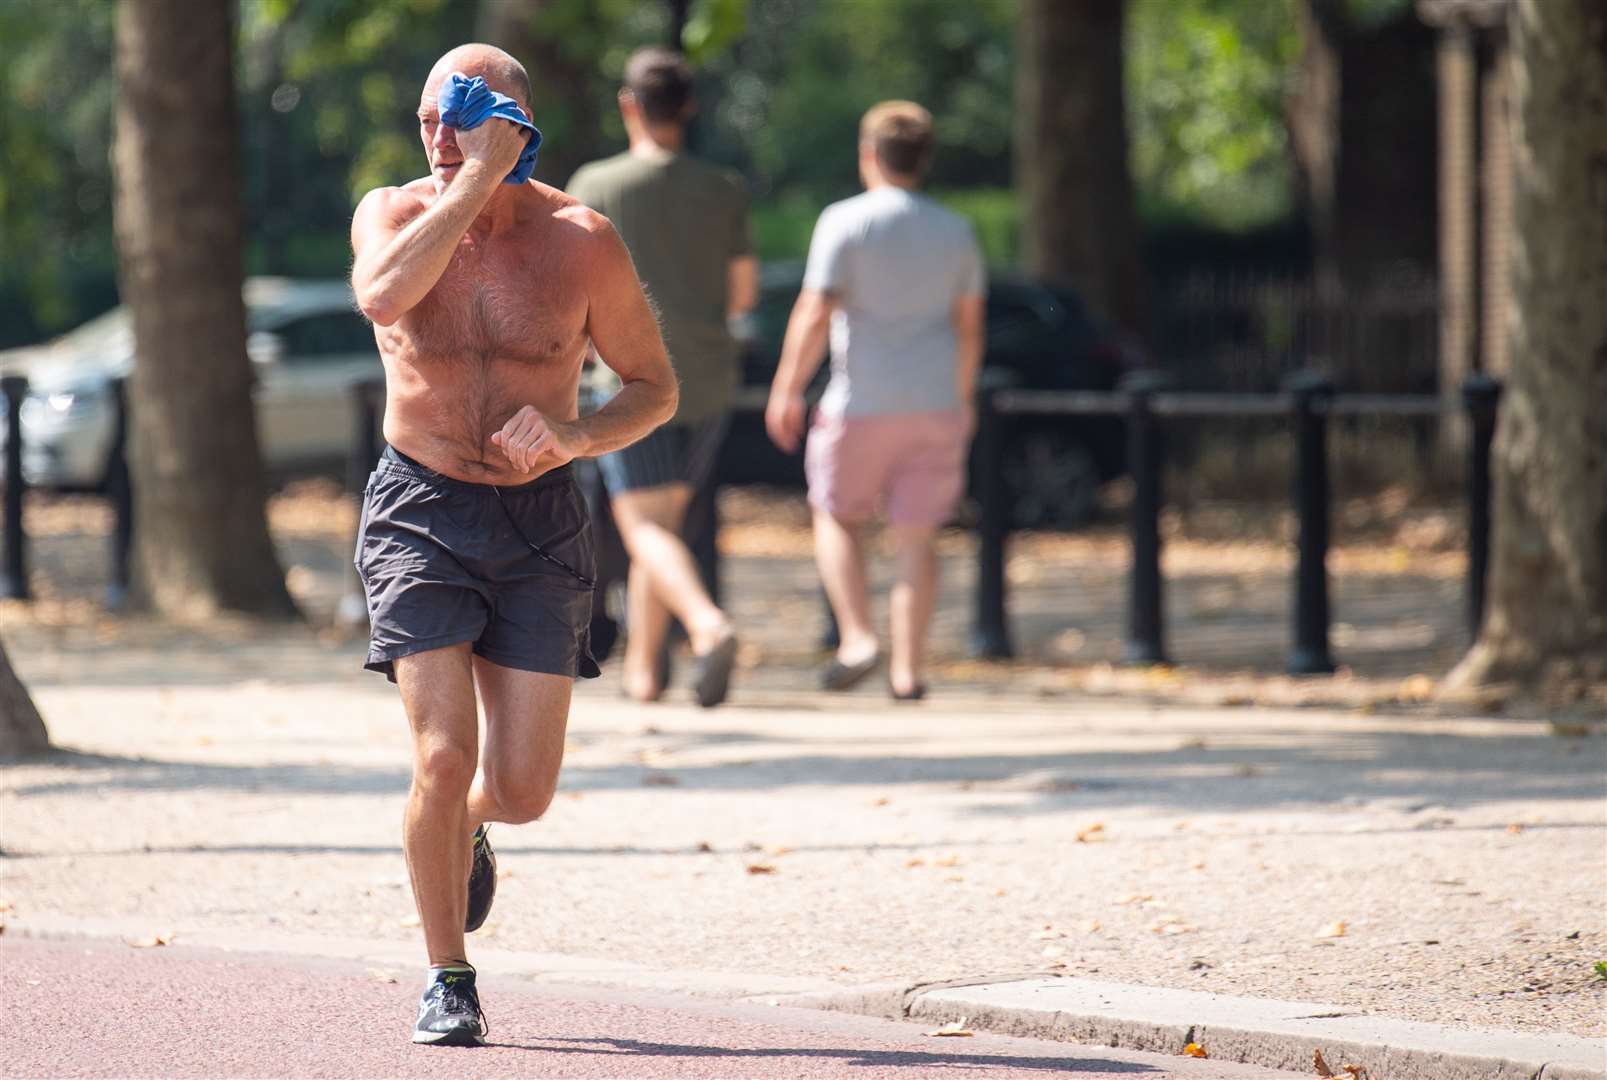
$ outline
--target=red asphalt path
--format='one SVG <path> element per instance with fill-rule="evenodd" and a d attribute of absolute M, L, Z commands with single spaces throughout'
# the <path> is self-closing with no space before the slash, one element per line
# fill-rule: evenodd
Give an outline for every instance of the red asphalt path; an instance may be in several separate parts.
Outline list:
<path fill-rule="evenodd" d="M 930 1038 L 916 1025 L 806 1010 L 587 988 L 557 988 L 481 974 L 481 997 L 491 1019 L 490 1046 L 471 1050 L 416 1047 L 407 1042 L 423 972 L 400 973 L 392 984 L 352 962 L 252 955 L 178 946 L 139 950 L 117 942 L 0 939 L 0 1073 L 7 1077 L 449 1077 L 800 1077 L 911 1078 L 936 1076 L 1027 1077 L 1069 1072 L 1088 1078 L 1268 1078 L 1290 1075 L 1242 1066 L 984 1034 L 971 1038 Z"/>

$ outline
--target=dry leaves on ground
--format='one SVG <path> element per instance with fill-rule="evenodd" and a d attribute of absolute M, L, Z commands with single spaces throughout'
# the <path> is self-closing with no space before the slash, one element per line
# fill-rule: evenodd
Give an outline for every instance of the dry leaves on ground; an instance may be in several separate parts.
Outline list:
<path fill-rule="evenodd" d="M 1077 831 L 1075 835 L 1076 843 L 1088 843 L 1108 839 L 1104 834 L 1105 827 L 1102 822 L 1097 822 Z"/>
<path fill-rule="evenodd" d="M 975 1033 L 965 1027 L 967 1017 L 963 1017 L 958 1020 L 951 1022 L 933 1030 L 927 1031 L 923 1034 L 930 1037 L 973 1037 Z"/>
<path fill-rule="evenodd" d="M 1347 924 L 1342 920 L 1338 920 L 1321 928 L 1315 935 L 1319 938 L 1336 938 L 1346 936 Z"/>
<path fill-rule="evenodd" d="M 1333 1072 L 1327 1064 L 1320 1050 L 1314 1050 L 1314 1059 L 1313 1064 L 1317 1076 L 1325 1078 L 1335 1078 L 1340 1077 L 1341 1073 L 1348 1074 L 1348 1080 L 1371 1080 L 1370 1075 L 1365 1067 L 1349 1064 L 1342 1065 L 1340 1073 Z"/>
<path fill-rule="evenodd" d="M 1190 1042 L 1183 1048 L 1182 1055 L 1197 1058 L 1208 1058 L 1208 1054 L 1204 1047 L 1197 1043 Z"/>
<path fill-rule="evenodd" d="M 177 936 L 176 931 L 170 930 L 126 942 L 132 948 L 152 948 L 171 945 Z"/>
<path fill-rule="evenodd" d="M 746 866 L 746 872 L 750 875 L 771 875 L 777 873 L 777 869 L 774 865 L 761 863 L 753 863 Z"/>

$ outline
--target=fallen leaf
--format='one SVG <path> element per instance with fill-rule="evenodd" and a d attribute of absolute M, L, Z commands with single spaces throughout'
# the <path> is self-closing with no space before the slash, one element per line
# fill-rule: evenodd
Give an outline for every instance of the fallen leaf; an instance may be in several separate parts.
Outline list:
<path fill-rule="evenodd" d="M 933 1030 L 927 1031 L 923 1034 L 930 1037 L 971 1037 L 975 1034 L 964 1026 L 967 1018 L 963 1017 L 959 1020 L 954 1021 Z"/>
<path fill-rule="evenodd" d="M 1105 839 L 1104 833 L 1105 825 L 1101 822 L 1097 822 L 1078 831 L 1075 835 L 1076 843 L 1087 843 Z"/>
<path fill-rule="evenodd" d="M 643 786 L 677 786 L 680 782 L 675 776 L 664 773 L 648 773 L 642 780 Z"/>
<path fill-rule="evenodd" d="M 881 797 L 872 801 L 871 806 L 876 807 L 883 807 L 889 805 L 891 801 L 888 797 Z"/>
<path fill-rule="evenodd" d="M 1435 681 L 1427 675 L 1417 674 L 1404 679 L 1400 684 L 1397 691 L 1397 698 L 1404 702 L 1413 702 L 1426 701 L 1433 697 L 1435 689 Z"/>
<path fill-rule="evenodd" d="M 513 876 L 513 871 L 509 868 L 504 867 L 499 869 L 497 873 L 498 880 L 507 880 Z"/>
<path fill-rule="evenodd" d="M 1317 938 L 1336 938 L 1345 936 L 1347 927 L 1345 921 L 1339 920 L 1325 926 L 1316 933 Z"/>
<path fill-rule="evenodd" d="M 777 845 L 764 848 L 764 853 L 771 856 L 779 856 L 788 854 L 794 852 L 795 848 L 783 845 Z"/>
<path fill-rule="evenodd" d="M 1506 829 L 1507 833 L 1515 835 L 1520 834 L 1524 831 L 1524 826 L 1520 823 L 1515 822 L 1508 825 Z"/>
<path fill-rule="evenodd" d="M 1092 934 L 1100 931 L 1101 925 L 1098 919 L 1088 919 L 1079 924 L 1078 930 L 1085 934 Z"/>
<path fill-rule="evenodd" d="M 0 901 L 0 914 L 7 913 L 14 910 L 13 904 L 8 901 Z"/>
<path fill-rule="evenodd" d="M 176 931 L 169 930 L 164 932 L 127 942 L 132 948 L 152 948 L 170 945 L 177 937 Z"/>
<path fill-rule="evenodd" d="M 916 857 L 912 857 L 905 862 L 905 868 L 917 868 L 925 866 L 925 862 L 923 859 Z"/>
<path fill-rule="evenodd" d="M 962 875 L 949 875 L 944 878 L 946 883 L 962 883 L 967 879 Z"/>
<path fill-rule="evenodd" d="M 695 850 L 699 853 L 713 853 L 714 849 L 710 843 L 706 841 L 700 841 Z"/>
<path fill-rule="evenodd" d="M 1364 1067 L 1351 1064 L 1344 1064 L 1340 1067 L 1344 1072 L 1349 1073 L 1351 1080 L 1369 1080 L 1370 1075 Z"/>
<path fill-rule="evenodd" d="M 1003 897 L 1007 895 L 1007 891 L 1003 888 L 996 888 L 992 890 L 991 895 L 995 897 Z"/>
<path fill-rule="evenodd" d="M 1194 1042 L 1190 1042 L 1184 1047 L 1182 1052 L 1184 1056 L 1188 1056 L 1194 1058 L 1207 1058 L 1209 1056 L 1204 1047 Z"/>
<path fill-rule="evenodd" d="M 1317 1076 L 1325 1078 L 1333 1078 L 1335 1075 L 1327 1064 L 1320 1050 L 1316 1049 L 1314 1052 L 1314 1060 L 1313 1064 Z"/>
<path fill-rule="evenodd" d="M 746 870 L 749 875 L 768 875 L 777 873 L 777 869 L 774 865 L 759 863 L 748 864 Z"/>

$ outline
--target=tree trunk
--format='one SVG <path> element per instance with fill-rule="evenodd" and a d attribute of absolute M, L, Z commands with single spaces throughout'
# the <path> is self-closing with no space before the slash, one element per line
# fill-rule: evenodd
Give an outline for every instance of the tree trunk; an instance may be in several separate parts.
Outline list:
<path fill-rule="evenodd" d="M 242 237 L 236 115 L 232 79 L 232 0 L 127 0 L 118 6 L 117 57 L 119 85 L 114 152 L 116 195 L 115 215 L 122 295 L 132 312 L 138 362 L 130 386 L 132 472 L 135 503 L 135 600 L 168 615 L 200 619 L 224 610 L 281 616 L 295 613 L 266 527 L 264 481 L 256 438 L 241 288 Z"/>
<path fill-rule="evenodd" d="M 1607 409 L 1607 197 L 1607 11 L 1595 0 L 1548 0 L 1513 5 L 1511 295 L 1507 330 L 1511 369 L 1500 417 L 1495 452 L 1492 554 L 1488 613 L 1478 643 L 1447 680 L 1448 695 L 1494 684 L 1506 684 L 1548 706 L 1607 710 Z"/>
<path fill-rule="evenodd" d="M 1015 171 L 1022 204 L 1024 261 L 1031 274 L 1076 289 L 1094 312 L 1135 336 L 1144 330 L 1144 300 L 1137 223 L 1129 165 L 1122 58 L 1124 0 L 1025 0 L 1018 25 L 1016 93 Z"/>
<path fill-rule="evenodd" d="M 48 736 L 43 722 L 26 689 L 22 684 L 11 665 L 2 641 L 0 644 L 0 759 L 38 753 L 49 748 Z"/>

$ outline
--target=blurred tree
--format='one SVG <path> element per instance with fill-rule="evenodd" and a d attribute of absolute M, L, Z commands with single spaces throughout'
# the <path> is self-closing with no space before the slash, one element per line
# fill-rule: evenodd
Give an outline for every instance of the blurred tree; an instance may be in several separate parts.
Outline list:
<path fill-rule="evenodd" d="M 1316 275 L 1323 285 L 1366 289 L 1390 269 L 1408 266 L 1420 279 L 1432 276 L 1437 258 L 1437 191 L 1434 153 L 1436 130 L 1433 32 L 1417 18 L 1409 0 L 1299 0 L 1297 7 L 1301 50 L 1287 102 L 1287 120 L 1302 205 L 1312 233 Z"/>
<path fill-rule="evenodd" d="M 1127 34 L 1127 96 L 1134 178 L 1145 220 L 1194 220 L 1228 229 L 1242 229 L 1278 220 L 1290 212 L 1291 171 L 1283 109 L 1287 80 L 1299 47 L 1294 0 L 1129 0 Z"/>
<path fill-rule="evenodd" d="M 117 8 L 116 221 L 123 298 L 132 311 L 137 360 L 129 392 L 135 512 L 135 584 L 139 600 L 170 616 L 206 617 L 225 610 L 286 617 L 295 613 L 268 533 L 264 511 L 265 491 L 256 437 L 241 285 L 242 237 L 234 94 L 232 0 L 126 0 Z"/>
<path fill-rule="evenodd" d="M 1088 0 L 1072 5 L 1059 0 L 1024 0 L 1017 33 L 1015 173 L 1023 204 L 1023 259 L 1032 274 L 1076 288 L 1094 311 L 1130 333 L 1143 334 L 1144 302 L 1138 230 L 1129 165 L 1123 69 L 1124 0 Z"/>
<path fill-rule="evenodd" d="M 48 735 L 44 724 L 26 689 L 12 668 L 2 640 L 0 643 L 0 759 L 38 753 L 49 748 Z"/>
<path fill-rule="evenodd" d="M 1478 642 L 1446 682 L 1450 695 L 1488 684 L 1515 684 L 1551 707 L 1568 706 L 1595 694 L 1594 710 L 1607 710 L 1607 411 L 1607 257 L 1607 13 L 1596 0 L 1548 0 L 1512 5 L 1509 14 L 1514 69 L 1511 127 L 1513 147 L 1512 301 L 1508 324 L 1511 370 L 1500 414 L 1494 466 L 1493 536 L 1488 613 Z"/>

